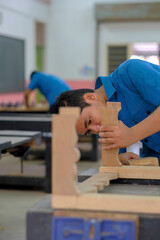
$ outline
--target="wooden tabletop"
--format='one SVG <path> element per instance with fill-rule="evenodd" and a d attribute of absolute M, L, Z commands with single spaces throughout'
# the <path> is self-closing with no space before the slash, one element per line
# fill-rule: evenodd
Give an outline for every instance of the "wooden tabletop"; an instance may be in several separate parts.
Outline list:
<path fill-rule="evenodd" d="M 49 111 L 49 105 L 48 103 L 42 104 L 43 103 L 39 103 L 35 105 L 30 107 L 26 107 L 25 105 L 11 106 L 0 106 L 0 112 L 45 112 Z"/>

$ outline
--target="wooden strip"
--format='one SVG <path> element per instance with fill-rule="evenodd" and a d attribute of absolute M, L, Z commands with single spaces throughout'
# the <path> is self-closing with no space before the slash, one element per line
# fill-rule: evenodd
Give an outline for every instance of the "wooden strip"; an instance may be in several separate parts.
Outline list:
<path fill-rule="evenodd" d="M 80 111 L 79 108 L 65 108 L 65 110 L 61 112 L 61 114 L 56 115 L 55 113 L 53 117 L 55 119 L 51 122 L 53 123 L 52 128 L 52 132 L 53 136 L 52 141 L 52 180 L 53 194 L 72 195 L 78 195 L 78 194 L 75 182 L 76 174 L 76 168 L 75 164 L 78 160 L 80 156 L 79 150 L 75 148 L 78 138 L 75 129 L 76 122 L 79 116 Z M 64 115 L 63 113 L 65 111 Z"/>
<path fill-rule="evenodd" d="M 79 193 L 83 194 L 81 193 L 85 194 L 83 193 L 97 193 L 98 189 L 97 191 L 97 186 L 94 186 L 89 183 L 90 184 L 84 183 L 86 184 L 83 183 L 78 184 L 77 186 Z"/>
<path fill-rule="evenodd" d="M 11 141 L 7 139 L 2 139 L 4 138 L 0 137 L 0 148 L 2 149 L 6 149 L 10 147 L 11 147 Z"/>
<path fill-rule="evenodd" d="M 81 194 L 94 192 L 101 191 L 105 188 L 104 187 L 109 185 L 110 184 L 110 180 L 116 179 L 118 178 L 118 174 L 114 173 L 99 173 L 89 178 L 83 182 L 77 185 L 78 188 L 80 193 Z"/>
<path fill-rule="evenodd" d="M 56 196 L 57 195 L 52 195 L 52 204 L 55 210 L 56 209 L 74 209 L 80 210 L 106 211 L 114 212 L 133 213 L 139 213 L 156 214 L 160 214 L 160 197 L 154 196 L 156 197 L 150 196 L 141 196 L 110 194 L 96 194 L 92 193 L 94 194 L 86 194 L 76 197 L 78 196 L 66 196 L 62 195 Z"/>
<path fill-rule="evenodd" d="M 102 111 L 102 126 L 105 126 L 111 124 L 117 124 L 118 122 L 118 112 L 120 111 L 121 107 L 121 103 L 113 102 L 107 102 L 107 107 L 103 108 Z M 120 149 L 108 150 L 103 150 L 103 146 L 107 145 L 106 144 L 102 144 L 102 166 L 120 166 L 122 165 L 119 160 L 118 157 L 118 150 Z"/>
<path fill-rule="evenodd" d="M 144 157 L 146 158 L 133 159 L 129 159 L 128 162 L 130 166 L 159 166 L 158 158 L 154 157 Z"/>
<path fill-rule="evenodd" d="M 141 166 L 131 166 L 113 167 L 103 167 L 103 166 L 99 168 L 99 172 L 108 173 L 118 173 L 118 177 L 121 178 L 146 179 L 160 179 L 160 167 L 150 166 L 151 167 Z"/>

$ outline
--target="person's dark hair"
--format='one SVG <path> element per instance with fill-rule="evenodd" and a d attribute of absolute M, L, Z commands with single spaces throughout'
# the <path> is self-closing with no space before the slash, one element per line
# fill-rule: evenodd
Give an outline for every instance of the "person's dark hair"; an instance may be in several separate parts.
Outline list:
<path fill-rule="evenodd" d="M 33 71 L 30 75 L 30 78 L 31 80 L 34 74 L 38 73 L 38 71 Z"/>
<path fill-rule="evenodd" d="M 56 101 L 52 107 L 51 106 L 50 112 L 53 113 L 59 113 L 59 108 L 62 107 L 66 106 L 71 107 L 80 107 L 81 111 L 82 111 L 84 107 L 90 106 L 90 104 L 86 103 L 83 98 L 83 95 L 86 93 L 90 93 L 95 91 L 92 89 L 77 89 L 75 90 L 69 90 L 62 93 L 56 98 Z"/>

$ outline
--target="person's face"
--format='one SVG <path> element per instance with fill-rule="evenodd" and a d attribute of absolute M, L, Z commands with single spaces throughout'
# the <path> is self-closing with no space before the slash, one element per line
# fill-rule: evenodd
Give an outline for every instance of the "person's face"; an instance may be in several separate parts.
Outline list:
<path fill-rule="evenodd" d="M 89 133 L 93 133 L 97 134 L 99 131 L 99 127 L 101 126 L 102 116 L 102 108 L 100 108 L 104 105 L 100 103 L 95 103 L 91 104 L 91 106 L 86 107 L 83 109 L 79 118 L 76 125 L 76 130 L 78 134 L 85 135 Z"/>

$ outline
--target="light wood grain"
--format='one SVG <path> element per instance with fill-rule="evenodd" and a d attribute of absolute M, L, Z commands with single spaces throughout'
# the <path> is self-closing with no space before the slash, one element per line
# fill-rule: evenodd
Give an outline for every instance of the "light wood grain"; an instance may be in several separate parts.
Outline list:
<path fill-rule="evenodd" d="M 80 195 L 81 194 L 95 192 L 101 191 L 105 188 L 104 187 L 109 185 L 110 184 L 110 180 L 116 179 L 118 178 L 118 174 L 116 173 L 99 173 L 89 178 L 83 182 L 78 184 L 77 186 L 79 190 Z"/>
<path fill-rule="evenodd" d="M 53 195 L 52 197 L 52 201 L 55 208 L 64 209 L 75 209 L 80 210 L 78 209 L 85 210 L 89 210 L 117 212 L 132 213 L 141 213 L 156 214 L 160 214 L 160 197 L 158 196 L 140 196 L 113 194 L 96 194 L 92 193 L 94 194 L 86 194 L 78 196 L 68 196 L 60 195 L 62 196 Z"/>
<path fill-rule="evenodd" d="M 118 122 L 118 112 L 120 111 L 121 107 L 121 103 L 113 102 L 107 102 L 107 106 L 106 107 L 102 109 L 102 126 L 104 126 L 112 124 L 117 124 Z M 120 166 L 122 165 L 119 160 L 118 157 L 118 153 L 119 149 L 118 148 L 113 150 L 103 150 L 103 147 L 107 144 L 102 144 L 102 166 Z"/>
<path fill-rule="evenodd" d="M 128 162 L 130 166 L 159 166 L 158 158 L 154 157 L 144 157 L 146 158 L 133 159 L 129 159 Z"/>
<path fill-rule="evenodd" d="M 113 167 L 105 167 L 101 166 L 99 169 L 99 172 L 104 173 L 118 173 L 118 177 L 121 178 L 141 179 L 160 179 L 160 167 L 150 166 L 151 167 L 141 166 L 131 166 Z"/>
<path fill-rule="evenodd" d="M 79 116 L 80 111 L 79 108 L 64 108 L 66 109 L 61 109 L 60 114 L 56 115 L 55 113 L 53 116 L 53 123 L 52 127 L 53 127 L 52 131 L 53 135 L 52 142 L 52 181 L 53 191 L 52 189 L 53 194 L 72 195 L 78 195 L 75 183 L 76 174 L 76 170 L 75 163 L 79 160 L 80 154 L 78 150 L 75 146 L 77 142 L 78 138 L 75 129 L 76 122 Z"/>

